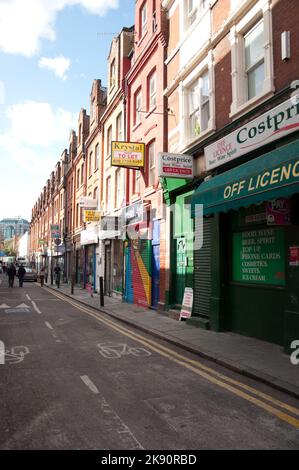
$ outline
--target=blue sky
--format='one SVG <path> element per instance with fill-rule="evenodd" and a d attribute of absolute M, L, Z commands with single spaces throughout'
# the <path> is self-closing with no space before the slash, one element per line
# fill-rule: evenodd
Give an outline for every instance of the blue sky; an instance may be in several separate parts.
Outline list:
<path fill-rule="evenodd" d="M 77 114 L 82 106 L 89 112 L 89 98 L 93 79 L 100 78 L 105 87 L 107 83 L 107 59 L 111 41 L 123 26 L 131 26 L 134 22 L 134 0 L 0 0 L 0 220 L 5 217 L 18 215 L 30 219 L 31 209 L 62 152 L 68 145 L 69 132 L 71 128 L 77 129 Z"/>

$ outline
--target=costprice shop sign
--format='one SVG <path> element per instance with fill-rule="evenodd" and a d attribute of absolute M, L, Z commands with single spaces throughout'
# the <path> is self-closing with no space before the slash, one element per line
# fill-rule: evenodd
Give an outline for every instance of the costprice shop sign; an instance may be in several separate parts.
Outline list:
<path fill-rule="evenodd" d="M 205 148 L 205 161 L 207 170 L 211 170 L 236 158 L 253 150 L 293 132 L 299 129 L 299 95 L 295 95 L 292 99 L 287 100 L 278 106 L 267 112 L 219 140 Z"/>
<path fill-rule="evenodd" d="M 189 179 L 194 177 L 194 160 L 193 156 L 189 155 L 182 154 L 164 153 L 160 152 L 158 155 L 158 177 L 169 177 Z"/>
<path fill-rule="evenodd" d="M 112 157 L 111 165 L 114 166 L 130 168 L 134 168 L 136 169 L 145 167 L 145 144 L 143 143 L 121 142 L 113 141 L 111 145 L 111 153 Z"/>

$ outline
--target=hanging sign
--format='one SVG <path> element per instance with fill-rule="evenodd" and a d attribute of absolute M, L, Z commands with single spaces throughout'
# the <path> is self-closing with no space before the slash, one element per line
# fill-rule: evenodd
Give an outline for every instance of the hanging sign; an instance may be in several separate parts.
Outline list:
<path fill-rule="evenodd" d="M 53 224 L 51 225 L 50 226 L 51 238 L 53 239 L 57 238 L 61 238 L 60 233 L 60 225 L 58 224 Z"/>
<path fill-rule="evenodd" d="M 180 154 L 170 153 L 164 153 L 160 152 L 158 155 L 158 177 L 168 177 L 189 179 L 194 177 L 194 157 L 191 155 Z"/>
<path fill-rule="evenodd" d="M 84 210 L 84 222 L 96 222 L 100 221 L 101 217 L 101 213 L 100 211 L 88 210 Z"/>
<path fill-rule="evenodd" d="M 193 304 L 193 289 L 191 288 L 186 287 L 184 293 L 183 301 L 181 310 L 180 315 L 180 320 L 183 318 L 190 318 L 192 314 Z"/>
<path fill-rule="evenodd" d="M 112 157 L 111 165 L 114 166 L 130 168 L 134 168 L 136 169 L 145 167 L 145 143 L 121 142 L 113 141 L 111 144 L 111 153 Z"/>
<path fill-rule="evenodd" d="M 93 199 L 89 197 L 80 197 L 79 202 L 79 206 L 80 208 L 91 209 L 97 209 L 98 205 L 98 203 L 96 199 Z"/>

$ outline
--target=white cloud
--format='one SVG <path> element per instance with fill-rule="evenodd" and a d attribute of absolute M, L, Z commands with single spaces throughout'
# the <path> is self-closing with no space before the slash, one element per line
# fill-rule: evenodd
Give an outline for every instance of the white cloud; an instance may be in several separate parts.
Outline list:
<path fill-rule="evenodd" d="M 11 106 L 5 111 L 9 121 L 9 128 L 0 134 L 0 172 L 1 176 L 0 195 L 1 204 L 0 211 L 0 218 L 13 214 L 20 214 L 30 216 L 30 211 L 51 172 L 60 158 L 62 151 L 67 148 L 70 129 L 76 128 L 78 116 L 64 109 L 54 109 L 47 103 L 29 101 Z"/>
<path fill-rule="evenodd" d="M 66 73 L 70 66 L 70 59 L 67 58 L 63 56 L 59 56 L 59 57 L 52 58 L 42 57 L 39 61 L 39 67 L 48 69 L 53 71 L 57 76 L 63 80 L 67 80 L 67 76 Z"/>
<path fill-rule="evenodd" d="M 103 16 L 110 8 L 117 8 L 120 0 L 23 0 L 1 0 L 0 5 L 0 51 L 13 54 L 18 53 L 29 57 L 38 53 L 40 46 L 40 40 L 45 39 L 55 41 L 55 24 L 56 14 L 68 6 L 80 5 L 92 14 Z"/>

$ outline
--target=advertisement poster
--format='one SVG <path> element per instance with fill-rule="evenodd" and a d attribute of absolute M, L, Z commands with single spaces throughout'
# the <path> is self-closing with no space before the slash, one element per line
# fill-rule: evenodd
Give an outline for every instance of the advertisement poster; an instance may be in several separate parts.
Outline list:
<path fill-rule="evenodd" d="M 286 198 L 281 198 L 266 202 L 267 224 L 270 225 L 291 225 L 291 213 L 290 200 Z"/>

